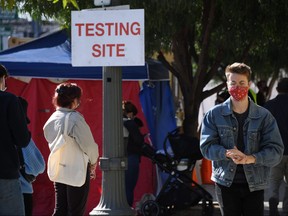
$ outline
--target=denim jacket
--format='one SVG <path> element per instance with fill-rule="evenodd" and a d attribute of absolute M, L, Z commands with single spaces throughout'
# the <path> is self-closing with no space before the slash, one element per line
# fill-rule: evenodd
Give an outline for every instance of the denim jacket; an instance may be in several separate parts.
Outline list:
<path fill-rule="evenodd" d="M 249 113 L 247 118 L 244 123 L 243 130 L 245 150 L 244 154 L 249 155 L 253 155 L 256 159 L 255 164 L 247 164 L 243 165 L 244 170 L 250 191 L 262 190 L 266 188 L 269 182 L 270 168 L 278 164 L 282 158 L 284 147 L 276 121 L 270 112 L 264 108 L 256 105 L 250 99 Z M 202 153 L 205 158 L 212 161 L 212 173 L 211 180 L 217 183 L 228 187 L 232 184 L 235 174 L 237 165 L 230 159 L 226 157 L 226 150 L 234 148 L 236 146 L 238 133 L 238 123 L 232 111 L 231 99 L 229 97 L 225 102 L 214 107 L 205 114 L 201 130 L 200 147 Z"/>

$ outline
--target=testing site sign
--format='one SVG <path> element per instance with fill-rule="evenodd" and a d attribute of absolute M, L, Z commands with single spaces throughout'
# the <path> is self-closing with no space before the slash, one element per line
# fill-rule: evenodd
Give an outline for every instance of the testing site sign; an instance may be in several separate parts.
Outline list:
<path fill-rule="evenodd" d="M 130 66 L 145 65 L 144 34 L 144 9 L 137 9 L 135 10 L 112 10 L 78 11 L 73 11 L 72 14 L 71 26 L 72 30 L 72 66 Z"/>

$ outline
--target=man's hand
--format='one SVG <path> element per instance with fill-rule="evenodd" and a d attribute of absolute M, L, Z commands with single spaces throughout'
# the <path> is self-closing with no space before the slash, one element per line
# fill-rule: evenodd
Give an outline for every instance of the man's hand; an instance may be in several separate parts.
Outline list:
<path fill-rule="evenodd" d="M 226 156 L 227 158 L 231 158 L 234 163 L 237 164 L 250 164 L 255 163 L 256 159 L 253 155 L 246 155 L 242 152 L 240 151 L 235 147 L 236 148 L 226 150 Z"/>
<path fill-rule="evenodd" d="M 226 157 L 231 158 L 235 164 L 245 164 L 246 156 L 245 154 L 240 151 L 235 147 L 236 148 L 232 149 L 226 150 Z"/>

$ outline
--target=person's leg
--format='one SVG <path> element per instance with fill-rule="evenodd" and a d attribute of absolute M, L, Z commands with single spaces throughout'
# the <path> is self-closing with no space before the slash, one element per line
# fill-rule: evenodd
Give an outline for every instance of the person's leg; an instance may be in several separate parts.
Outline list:
<path fill-rule="evenodd" d="M 242 205 L 241 194 L 238 192 L 241 190 L 233 185 L 231 187 L 227 187 L 217 184 L 215 186 L 216 193 L 216 197 L 220 207 L 221 214 L 224 216 L 240 216 L 242 215 L 241 210 L 242 212 Z"/>
<path fill-rule="evenodd" d="M 288 215 L 288 187 L 287 182 L 283 183 L 285 184 L 284 188 L 283 203 L 282 210 L 284 215 Z"/>
<path fill-rule="evenodd" d="M 224 209 L 222 197 L 222 194 L 220 186 L 219 187 L 216 183 L 215 186 L 215 193 L 216 199 L 219 205 L 221 213 L 222 216 L 224 215 L 224 210 L 222 209 Z"/>
<path fill-rule="evenodd" d="M 242 189 L 243 193 L 243 216 L 263 216 L 264 214 L 264 190 L 262 190 L 250 192 L 248 187 Z"/>
<path fill-rule="evenodd" d="M 32 216 L 33 206 L 33 201 L 32 194 L 24 193 L 23 194 L 24 201 L 25 211 L 25 216 Z"/>
<path fill-rule="evenodd" d="M 284 189 L 283 202 L 283 206 L 282 208 L 284 215 L 288 215 L 288 181 L 287 183 L 288 179 L 288 156 L 286 155 L 284 155 L 282 161 L 283 159 L 284 165 L 283 164 L 284 168 Z"/>
<path fill-rule="evenodd" d="M 87 172 L 85 184 L 80 187 L 67 186 L 67 193 L 68 209 L 68 213 L 65 215 L 70 216 L 79 216 L 84 215 L 86 209 L 86 205 L 88 197 L 90 186 L 90 174 L 89 169 Z"/>
<path fill-rule="evenodd" d="M 279 189 L 281 184 L 283 180 L 284 174 L 284 162 L 282 159 L 281 162 L 276 166 L 272 168 L 271 169 L 270 179 L 269 190 L 269 214 L 275 216 L 279 215 L 278 209 L 279 199 Z"/>
<path fill-rule="evenodd" d="M 67 215 L 67 185 L 60 183 L 56 183 L 55 181 L 54 185 L 55 191 L 55 206 L 53 216 L 58 216 Z"/>
<path fill-rule="evenodd" d="M 139 172 L 139 165 L 140 159 L 138 155 L 132 155 L 128 156 L 128 167 L 126 171 L 125 172 L 125 182 L 126 196 L 128 204 L 131 206 L 133 205 L 134 197 L 134 190 L 136 186 L 138 180 Z"/>
<path fill-rule="evenodd" d="M 0 179 L 0 215 L 6 216 L 9 215 L 23 215 L 25 214 L 23 196 L 21 191 L 21 187 L 19 179 Z"/>

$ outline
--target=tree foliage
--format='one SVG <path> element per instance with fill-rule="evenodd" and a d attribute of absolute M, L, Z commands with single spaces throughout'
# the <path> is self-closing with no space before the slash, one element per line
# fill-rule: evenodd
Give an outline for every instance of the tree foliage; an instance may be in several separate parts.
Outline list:
<path fill-rule="evenodd" d="M 197 122 L 200 104 L 203 100 L 218 91 L 225 86 L 225 81 L 223 78 L 223 71 L 227 64 L 235 62 L 244 62 L 251 66 L 253 71 L 255 82 L 259 79 L 266 78 L 274 73 L 274 78 L 278 76 L 279 68 L 286 68 L 287 49 L 285 32 L 287 32 L 287 2 L 284 0 L 274 1 L 266 0 L 243 0 L 235 1 L 219 0 L 179 1 L 165 0 L 166 5 L 162 7 L 164 1 L 149 0 L 143 1 L 133 1 L 135 8 L 145 8 L 147 37 L 146 45 L 150 54 L 156 51 L 159 53 L 158 57 L 170 70 L 177 78 L 181 87 L 184 99 L 184 105 L 185 119 L 183 124 L 185 133 L 195 135 L 197 134 L 198 123 Z M 203 91 L 204 88 L 210 80 L 218 78 L 223 80 L 219 85 L 211 89 Z M 172 52 L 174 56 L 174 60 L 173 64 L 168 63 L 162 54 L 161 50 L 167 50 Z"/>
<path fill-rule="evenodd" d="M 132 9 L 145 8 L 145 37 L 146 57 L 150 56 L 156 52 L 159 59 L 171 72 L 178 79 L 184 100 L 184 108 L 185 118 L 183 126 L 185 134 L 193 136 L 197 135 L 199 107 L 202 101 L 226 86 L 223 71 L 227 64 L 235 62 L 244 62 L 251 66 L 255 80 L 266 79 L 272 75 L 275 81 L 279 74 L 279 70 L 287 67 L 288 41 L 286 36 L 288 25 L 288 2 L 284 0 L 273 1 L 269 0 L 239 0 L 233 1 L 221 0 L 124 0 L 118 0 L 118 4 L 129 4 Z M 92 0 L 1 0 L 2 7 L 10 7 L 15 5 L 25 11 L 30 13 L 35 18 L 43 16 L 60 20 L 63 25 L 70 26 L 70 10 L 84 9 L 95 7 Z M 203 91 L 204 87 L 213 79 L 222 80 L 216 87 Z M 173 54 L 174 60 L 171 64 L 162 53 L 169 52 Z"/>

